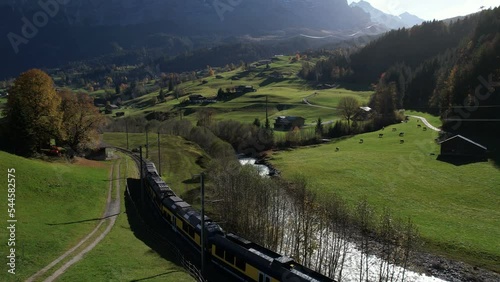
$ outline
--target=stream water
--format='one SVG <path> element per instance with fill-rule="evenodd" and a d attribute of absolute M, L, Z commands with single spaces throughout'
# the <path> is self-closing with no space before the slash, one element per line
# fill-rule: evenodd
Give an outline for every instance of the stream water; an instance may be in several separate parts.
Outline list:
<path fill-rule="evenodd" d="M 347 242 L 347 250 L 342 273 L 341 281 L 360 281 L 360 265 L 362 254 L 358 247 L 355 243 Z M 404 273 L 404 281 L 419 282 L 445 282 L 445 280 L 408 270 L 405 271 L 403 268 L 395 265 L 391 265 L 387 268 L 394 277 L 388 281 L 402 281 L 403 271 Z M 380 271 L 380 266 L 382 262 L 381 258 L 371 254 L 368 258 L 369 271 L 368 272 L 368 281 L 379 281 Z M 256 164 L 257 160 L 254 158 L 248 158 L 239 158 L 240 165 L 251 165 L 255 167 L 261 176 L 268 176 L 271 170 L 266 165 Z M 289 220 L 293 220 L 293 212 L 289 204 L 285 211 L 282 214 Z M 294 237 L 293 230 L 285 228 L 284 240 Z M 277 250 L 281 253 L 289 253 L 285 246 L 283 250 Z M 337 236 L 323 236 L 329 238 L 334 238 Z M 325 231 L 317 231 L 318 238 L 320 233 Z M 332 242 L 325 242 L 326 246 Z M 338 274 L 337 272 L 334 278 L 337 278 Z M 362 265 L 366 266 L 365 261 Z M 362 279 L 365 280 L 366 276 Z"/>

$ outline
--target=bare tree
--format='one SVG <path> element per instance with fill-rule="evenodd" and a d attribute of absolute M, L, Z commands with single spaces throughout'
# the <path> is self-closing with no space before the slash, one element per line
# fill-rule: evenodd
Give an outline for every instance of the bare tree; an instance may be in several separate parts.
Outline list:
<path fill-rule="evenodd" d="M 359 110 L 359 103 L 357 99 L 353 97 L 347 96 L 340 99 L 338 104 L 338 108 L 340 111 L 342 115 L 347 121 L 349 130 L 350 130 L 350 124 L 352 119 Z"/>

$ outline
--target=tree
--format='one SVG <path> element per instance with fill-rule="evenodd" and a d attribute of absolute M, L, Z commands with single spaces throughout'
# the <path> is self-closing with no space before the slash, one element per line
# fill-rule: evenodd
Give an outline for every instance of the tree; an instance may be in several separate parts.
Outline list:
<path fill-rule="evenodd" d="M 318 118 L 315 130 L 316 134 L 321 137 L 323 134 L 323 126 L 321 118 Z"/>
<path fill-rule="evenodd" d="M 32 69 L 22 74 L 15 80 L 14 84 L 9 92 L 8 101 L 5 108 L 5 112 L 9 134 L 12 143 L 15 149 L 15 153 L 23 155 L 31 155 L 37 151 L 43 146 L 50 143 L 50 139 L 59 137 L 62 115 L 59 109 L 61 99 L 56 93 L 53 80 L 43 71 L 36 69 Z"/>
<path fill-rule="evenodd" d="M 226 96 L 226 94 L 223 90 L 222 88 L 219 88 L 217 95 L 217 99 L 221 100 L 225 100 Z"/>
<path fill-rule="evenodd" d="M 387 84 L 381 79 L 379 83 L 376 87 L 376 91 L 371 98 L 370 105 L 376 112 L 379 115 L 377 124 L 380 126 L 384 126 L 393 123 L 397 121 L 397 117 L 395 112 L 397 108 L 397 88 L 394 82 Z"/>
<path fill-rule="evenodd" d="M 353 97 L 348 96 L 340 99 L 338 104 L 338 108 L 340 111 L 343 117 L 347 120 L 348 124 L 348 128 L 350 129 L 350 123 L 355 114 L 358 112 L 359 108 L 359 103 L 357 99 Z"/>
<path fill-rule="evenodd" d="M 209 65 L 208 68 L 208 76 L 215 76 L 215 72 Z"/>
<path fill-rule="evenodd" d="M 253 123 L 253 125 L 257 127 L 258 128 L 260 128 L 261 124 L 260 120 L 257 118 L 256 117 Z"/>
<path fill-rule="evenodd" d="M 157 104 L 158 103 L 158 99 L 155 95 L 153 98 L 152 96 L 151 103 L 152 107 L 153 106 Z"/>
<path fill-rule="evenodd" d="M 164 88 L 161 88 L 159 94 L 159 96 L 158 97 L 160 102 L 164 102 L 165 100 L 165 95 L 163 89 Z"/>
<path fill-rule="evenodd" d="M 105 124 L 105 118 L 94 105 L 93 100 L 87 93 L 80 93 L 76 94 L 72 93 L 68 90 L 63 90 L 58 93 L 62 100 L 60 107 L 63 114 L 63 119 L 61 131 L 61 138 L 63 142 L 76 151 L 88 148 L 93 148 L 99 142 L 99 134 L 98 130 Z"/>
<path fill-rule="evenodd" d="M 175 86 L 174 93 L 176 97 L 176 99 L 180 99 L 178 98 L 181 97 L 185 95 L 184 89 L 180 88 L 177 86 L 176 88 Z"/>
<path fill-rule="evenodd" d="M 173 81 L 172 77 L 169 81 L 168 86 L 168 91 L 171 92 L 174 88 Z"/>

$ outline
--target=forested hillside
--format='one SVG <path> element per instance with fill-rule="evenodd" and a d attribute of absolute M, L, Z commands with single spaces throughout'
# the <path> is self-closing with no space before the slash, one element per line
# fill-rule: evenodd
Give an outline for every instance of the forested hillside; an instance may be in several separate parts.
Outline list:
<path fill-rule="evenodd" d="M 332 52 L 328 59 L 321 60 L 314 66 L 305 64 L 300 74 L 311 81 L 337 81 L 364 84 L 395 84 L 395 103 L 397 108 L 415 109 L 440 115 L 444 123 L 444 129 L 451 133 L 461 133 L 487 145 L 493 152 L 498 145 L 498 134 L 500 127 L 500 44 L 500 7 L 451 22 L 436 21 L 423 23 L 410 29 L 401 29 L 390 32 L 359 50 L 348 49 Z M 318 57 L 325 54 L 315 53 Z"/>

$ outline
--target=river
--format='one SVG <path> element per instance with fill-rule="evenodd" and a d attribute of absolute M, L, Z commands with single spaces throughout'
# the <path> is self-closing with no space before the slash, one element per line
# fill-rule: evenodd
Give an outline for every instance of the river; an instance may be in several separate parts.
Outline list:
<path fill-rule="evenodd" d="M 257 169 L 258 173 L 262 176 L 269 176 L 270 172 L 270 168 L 265 165 L 260 164 L 256 164 L 257 160 L 254 158 L 239 158 L 239 160 L 240 164 L 245 165 L 251 165 Z"/>
<path fill-rule="evenodd" d="M 356 244 L 351 242 L 346 242 L 347 249 L 341 281 L 360 281 L 359 273 L 361 257 L 363 256 Z M 402 276 L 404 271 L 404 281 L 421 282 L 445 282 L 445 280 L 408 270 L 405 271 L 402 267 L 391 265 L 389 267 L 390 271 L 394 276 L 392 281 L 401 281 Z M 370 255 L 368 258 L 369 271 L 368 272 L 368 281 L 378 281 L 380 274 L 379 267 L 383 259 L 374 255 Z M 265 165 L 255 163 L 258 161 L 254 158 L 240 157 L 239 161 L 241 165 L 251 165 L 255 167 L 261 176 L 269 176 L 271 169 Z M 283 213 L 288 220 L 294 220 L 293 211 L 288 204 Z M 293 231 L 290 229 L 285 229 L 285 240 L 294 237 Z M 281 253 L 289 253 L 290 251 L 285 247 L 278 251 Z M 330 236 L 323 236 L 332 239 L 336 237 L 332 232 Z M 321 231 L 317 230 L 316 233 L 317 238 L 321 232 L 325 232 L 325 230 Z M 330 242 L 323 242 L 328 245 Z M 337 272 L 335 276 L 339 275 Z"/>

